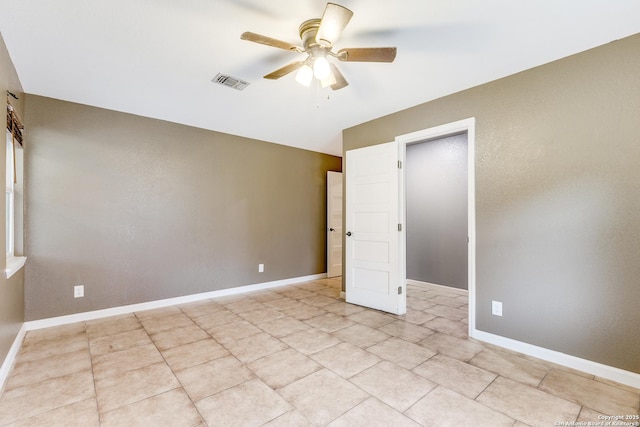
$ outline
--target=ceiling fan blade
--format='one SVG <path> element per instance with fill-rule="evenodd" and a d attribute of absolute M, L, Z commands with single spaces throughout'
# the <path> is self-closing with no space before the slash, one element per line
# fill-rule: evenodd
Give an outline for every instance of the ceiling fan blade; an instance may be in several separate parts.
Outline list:
<path fill-rule="evenodd" d="M 337 52 L 336 56 L 340 61 L 357 62 L 393 62 L 396 56 L 397 51 L 397 47 L 382 47 L 378 48 L 345 48 Z"/>
<path fill-rule="evenodd" d="M 293 51 L 301 51 L 301 48 L 297 46 L 290 43 L 269 37 L 255 33 L 251 32 L 245 32 L 239 37 L 243 40 L 250 41 L 286 50 Z"/>
<path fill-rule="evenodd" d="M 289 64 L 268 74 L 263 77 L 266 79 L 271 79 L 273 80 L 278 79 L 302 67 L 306 63 L 303 61 L 298 61 Z"/>
<path fill-rule="evenodd" d="M 332 3 L 327 3 L 327 4 L 316 35 L 316 42 L 325 47 L 331 47 L 338 39 L 353 15 L 352 11 L 342 6 Z"/>
<path fill-rule="evenodd" d="M 345 87 L 349 84 L 339 70 L 335 64 L 331 63 L 330 66 L 331 66 L 331 70 L 335 79 L 335 83 L 330 86 L 333 91 L 341 89 Z"/>

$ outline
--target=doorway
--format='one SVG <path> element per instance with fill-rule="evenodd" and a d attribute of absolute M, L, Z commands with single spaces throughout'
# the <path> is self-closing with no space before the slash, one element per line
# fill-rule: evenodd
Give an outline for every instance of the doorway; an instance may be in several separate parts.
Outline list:
<path fill-rule="evenodd" d="M 407 281 L 406 262 L 406 170 L 401 166 L 406 164 L 406 150 L 408 145 L 441 137 L 463 133 L 467 134 L 468 181 L 467 190 L 468 227 L 467 246 L 469 336 L 475 329 L 475 118 L 469 118 L 452 123 L 399 136 L 392 142 L 346 151 L 345 204 L 345 281 L 346 301 L 356 304 L 397 314 L 404 314 L 406 310 L 406 285 Z"/>
<path fill-rule="evenodd" d="M 462 134 L 466 134 L 466 156 L 467 160 L 466 169 L 467 184 L 466 189 L 467 204 L 466 202 L 467 238 L 466 251 L 467 257 L 468 319 L 469 323 L 468 334 L 472 337 L 475 330 L 475 302 L 476 298 L 475 277 L 475 187 L 475 117 L 399 136 L 395 140 L 399 145 L 400 159 L 403 165 L 407 165 L 407 148 L 414 144 Z M 400 181 L 400 216 L 405 224 L 407 224 L 407 168 L 403 168 Z M 407 233 L 403 232 L 400 255 L 401 277 L 406 284 L 408 278 L 407 273 Z"/>
<path fill-rule="evenodd" d="M 408 283 L 418 284 L 434 284 L 468 291 L 468 183 L 467 132 L 435 138 L 407 145 L 405 170 L 406 186 L 406 267 Z"/>
<path fill-rule="evenodd" d="M 327 174 L 327 278 L 342 276 L 342 262 L 343 256 L 342 233 L 343 211 L 342 213 L 343 199 L 343 193 L 342 172 L 328 171 Z"/>

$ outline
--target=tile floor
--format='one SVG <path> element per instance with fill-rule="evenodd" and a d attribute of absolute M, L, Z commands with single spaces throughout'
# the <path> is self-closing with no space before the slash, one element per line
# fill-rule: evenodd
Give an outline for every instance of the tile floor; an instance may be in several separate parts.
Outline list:
<path fill-rule="evenodd" d="M 341 279 L 324 280 L 29 332 L 0 400 L 0 426 L 25 426 L 399 426 L 554 426 L 558 423 L 597 422 L 600 415 L 633 415 L 639 413 L 640 391 L 467 338 L 467 297 L 461 292 L 444 288 L 408 286 L 408 314 L 395 316 L 344 303 L 339 298 Z"/>

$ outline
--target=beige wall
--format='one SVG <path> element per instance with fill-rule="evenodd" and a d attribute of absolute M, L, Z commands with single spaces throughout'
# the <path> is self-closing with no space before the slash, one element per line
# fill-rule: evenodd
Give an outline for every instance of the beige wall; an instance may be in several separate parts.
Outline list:
<path fill-rule="evenodd" d="M 8 280 L 3 272 L 0 275 L 0 365 L 3 362 L 24 320 L 24 277 L 22 269 Z M 11 99 L 12 104 L 22 117 L 23 98 L 21 86 L 1 35 L 0 36 L 0 90 L 3 95 L 8 90 L 17 95 L 19 100 Z M 5 152 L 3 143 L 0 156 L 0 176 L 5 177 Z M 5 201 L 2 197 L 0 213 L 3 225 L 5 223 Z M 5 242 L 5 227 L 1 226 L 0 231 L 0 241 Z M 2 271 L 5 269 L 6 255 L 1 258 Z"/>
<path fill-rule="evenodd" d="M 391 141 L 396 136 L 470 117 L 476 117 L 476 139 L 477 329 L 634 372 L 640 373 L 640 311 L 637 306 L 640 299 L 640 197 L 640 34 L 586 52 L 393 114 L 343 131 L 345 150 Z M 504 317 L 495 317 L 490 314 L 491 300 L 503 301 Z"/>
<path fill-rule="evenodd" d="M 326 171 L 341 170 L 341 158 L 313 152 L 27 94 L 25 120 L 29 130 L 25 152 L 26 218 L 26 248 L 29 259 L 25 280 L 26 319 L 32 320 L 326 272 Z M 77 284 L 85 284 L 85 298 L 74 299 L 72 287 Z M 265 273 L 258 273 L 258 263 L 265 263 Z"/>

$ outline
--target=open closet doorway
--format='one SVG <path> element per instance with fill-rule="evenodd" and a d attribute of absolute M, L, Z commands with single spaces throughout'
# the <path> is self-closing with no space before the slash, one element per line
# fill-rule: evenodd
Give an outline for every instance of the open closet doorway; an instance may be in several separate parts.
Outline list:
<path fill-rule="evenodd" d="M 417 284 L 432 284 L 468 290 L 468 196 L 467 137 L 466 133 L 444 136 L 408 145 L 406 149 L 405 175 L 406 179 L 406 260 L 407 282 Z"/>
<path fill-rule="evenodd" d="M 475 119 L 471 118 L 397 137 L 403 168 L 401 176 L 401 216 L 405 225 L 400 262 L 404 269 L 403 275 L 408 288 L 407 295 L 407 306 L 411 307 L 411 286 L 423 286 L 432 294 L 440 289 L 450 295 L 459 295 L 467 300 L 468 336 L 475 330 L 475 177 L 474 169 L 475 147 Z M 460 308 L 467 307 L 461 303 Z M 423 289 L 418 287 L 418 293 Z"/>
<path fill-rule="evenodd" d="M 343 211 L 342 212 L 343 200 L 343 176 L 341 172 L 327 171 L 327 278 L 337 277 L 342 275 L 342 262 L 343 256 L 342 233 Z"/>

